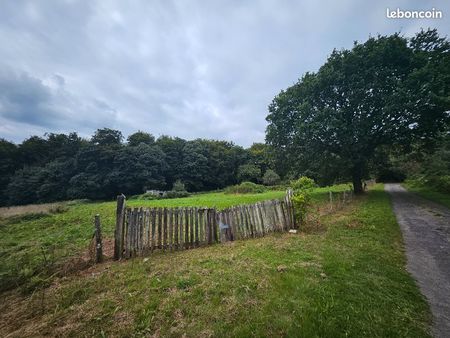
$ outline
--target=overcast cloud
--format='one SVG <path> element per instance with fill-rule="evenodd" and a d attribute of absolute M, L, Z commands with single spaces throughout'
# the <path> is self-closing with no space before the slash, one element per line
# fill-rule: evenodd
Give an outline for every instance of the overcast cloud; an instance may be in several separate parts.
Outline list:
<path fill-rule="evenodd" d="M 450 6 L 448 1 L 371 1 L 351 0 L 329 1 L 322 0 L 300 1 L 267 0 L 255 1 L 193 1 L 189 0 L 133 1 L 34 1 L 4 0 L 0 5 L 0 137 L 17 142 L 36 134 L 77 131 L 81 136 L 90 136 L 98 128 L 107 127 L 119 129 L 126 135 L 138 130 L 144 130 L 158 136 L 163 134 L 191 139 L 200 137 L 229 140 L 244 146 L 264 140 L 268 104 L 280 90 L 291 85 L 305 72 L 317 70 L 334 48 L 350 48 L 354 40 L 363 41 L 371 35 L 392 33 L 398 31 L 409 37 L 422 28 L 437 27 L 442 35 L 448 35 L 450 28 Z M 443 11 L 445 18 L 430 20 L 386 19 L 386 7 L 415 10 L 436 8 Z"/>

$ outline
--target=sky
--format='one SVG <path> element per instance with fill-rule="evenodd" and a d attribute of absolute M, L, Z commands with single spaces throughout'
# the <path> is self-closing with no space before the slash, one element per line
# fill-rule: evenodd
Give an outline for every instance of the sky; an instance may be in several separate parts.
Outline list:
<path fill-rule="evenodd" d="M 409 38 L 422 28 L 437 28 L 441 36 L 450 35 L 450 4 L 449 0 L 417 1 L 391 0 L 364 1 L 358 0 L 313 0 L 309 1 L 269 0 L 242 1 L 196 0 L 95 1 L 53 0 L 42 1 L 2 0 L 0 6 L 0 137 L 18 143 L 30 136 L 77 131 L 80 136 L 89 137 L 99 128 L 106 127 L 121 130 L 125 137 L 139 129 L 157 136 L 168 135 L 187 139 L 204 138 L 226 140 L 248 148 L 253 142 L 264 142 L 268 105 L 280 91 L 292 85 L 307 71 L 317 71 L 334 48 L 350 48 L 355 40 L 363 42 L 370 36 L 399 32 Z M 386 8 L 393 10 L 430 10 L 434 8 L 443 12 L 443 19 L 389 19 L 386 15 Z"/>

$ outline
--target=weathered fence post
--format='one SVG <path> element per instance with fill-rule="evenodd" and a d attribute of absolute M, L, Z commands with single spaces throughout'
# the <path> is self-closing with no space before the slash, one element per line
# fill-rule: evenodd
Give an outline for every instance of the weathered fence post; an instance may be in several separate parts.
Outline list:
<path fill-rule="evenodd" d="M 330 189 L 329 194 L 330 210 L 331 212 L 333 209 L 333 197 L 332 192 Z"/>
<path fill-rule="evenodd" d="M 95 214 L 95 222 L 94 220 L 95 226 L 95 253 L 96 251 L 95 258 L 95 263 L 101 263 L 103 259 L 102 244 L 102 237 L 101 232 L 100 217 L 98 213 L 96 216 Z"/>
<path fill-rule="evenodd" d="M 123 242 L 124 235 L 123 231 L 124 227 L 124 220 L 125 202 L 126 200 L 125 195 L 122 194 L 117 196 L 117 201 L 116 220 L 115 235 L 114 258 L 116 260 L 121 259 L 123 254 Z"/>

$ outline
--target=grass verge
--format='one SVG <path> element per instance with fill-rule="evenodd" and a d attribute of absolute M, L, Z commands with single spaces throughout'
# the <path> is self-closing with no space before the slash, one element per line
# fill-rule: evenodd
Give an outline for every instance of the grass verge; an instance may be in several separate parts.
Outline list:
<path fill-rule="evenodd" d="M 74 276 L 55 280 L 51 286 L 29 296 L 22 296 L 16 290 L 4 294 L 5 301 L 0 305 L 0 331 L 14 336 L 49 335 L 80 336 L 148 336 L 189 337 L 230 336 L 238 337 L 285 336 L 318 337 L 428 337 L 430 315 L 427 305 L 410 275 L 406 271 L 401 234 L 392 212 L 388 195 L 377 185 L 366 196 L 356 199 L 353 204 L 340 211 L 323 217 L 318 231 L 296 234 L 274 234 L 264 238 L 235 242 L 229 245 L 219 245 L 181 252 L 154 255 L 147 258 L 139 258 L 117 263 L 111 262 L 93 267 Z"/>
<path fill-rule="evenodd" d="M 450 194 L 448 194 L 438 191 L 434 188 L 418 184 L 417 182 L 413 181 L 407 181 L 402 184 L 406 189 L 419 195 L 425 198 L 441 204 L 450 209 Z"/>

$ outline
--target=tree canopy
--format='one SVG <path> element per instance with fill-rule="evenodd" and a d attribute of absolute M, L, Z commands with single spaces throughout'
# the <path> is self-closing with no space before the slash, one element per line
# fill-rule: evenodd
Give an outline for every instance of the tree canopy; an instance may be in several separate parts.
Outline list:
<path fill-rule="evenodd" d="M 338 177 L 348 177 L 352 179 L 355 192 L 362 192 L 362 181 L 368 174 L 368 165 L 379 147 L 397 145 L 405 150 L 413 140 L 427 141 L 446 128 L 449 122 L 450 98 L 450 43 L 439 36 L 436 30 L 420 31 L 415 37 L 408 39 L 399 35 L 370 37 L 365 43 L 355 43 L 351 50 L 334 50 L 325 63 L 316 73 L 306 73 L 297 83 L 278 94 L 270 105 L 266 140 L 276 151 L 277 171 L 284 174 L 291 168 L 298 168 L 302 174 L 309 175 L 308 170 L 312 170 L 316 176 Z"/>

